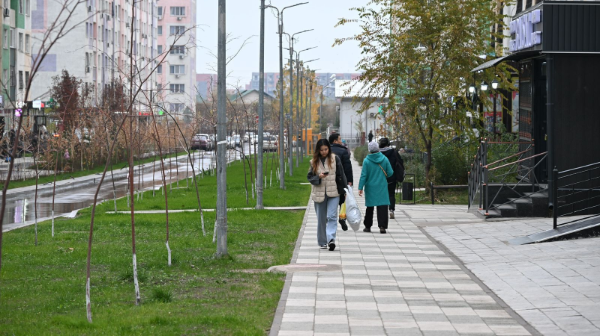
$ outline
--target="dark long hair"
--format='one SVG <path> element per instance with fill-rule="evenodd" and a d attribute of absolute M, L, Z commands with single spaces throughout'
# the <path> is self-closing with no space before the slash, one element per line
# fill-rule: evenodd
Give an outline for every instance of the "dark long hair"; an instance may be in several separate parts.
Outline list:
<path fill-rule="evenodd" d="M 320 148 L 323 146 L 327 146 L 329 151 L 328 152 L 327 159 L 330 159 L 329 160 L 328 164 L 331 169 L 333 162 L 334 158 L 332 153 L 330 144 L 328 140 L 326 139 L 320 139 L 316 144 L 315 149 L 313 154 L 313 158 L 311 161 L 311 165 L 313 173 L 316 174 L 318 170 L 318 166 L 320 162 Z"/>

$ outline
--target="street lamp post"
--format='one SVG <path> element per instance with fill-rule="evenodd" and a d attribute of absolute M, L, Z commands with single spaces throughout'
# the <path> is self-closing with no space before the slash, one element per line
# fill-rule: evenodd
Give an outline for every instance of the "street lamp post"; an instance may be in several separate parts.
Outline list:
<path fill-rule="evenodd" d="M 496 91 L 499 85 L 498 80 L 494 79 L 491 84 L 493 92 L 493 133 L 494 139 L 496 136 L 496 128 L 497 118 L 496 113 L 497 113 L 496 109 L 497 97 L 497 91 Z"/>
<path fill-rule="evenodd" d="M 289 175 L 292 176 L 293 174 L 293 136 L 294 132 L 293 123 L 293 57 L 295 36 L 302 33 L 308 32 L 314 29 L 310 29 L 308 30 L 304 30 L 293 34 L 283 33 L 288 35 L 290 47 L 289 46 L 290 56 L 289 66 L 290 76 L 290 109 L 289 111 L 290 117 L 288 125 L 288 138 L 289 154 L 288 159 L 289 171 Z"/>
<path fill-rule="evenodd" d="M 263 209 L 263 153 L 264 102 L 264 41 L 265 19 L 265 0 L 261 0 L 260 38 L 259 57 L 259 90 L 258 113 L 258 152 L 256 153 L 257 157 L 257 177 L 256 186 L 257 196 L 256 209 L 259 210 Z"/>
<path fill-rule="evenodd" d="M 274 8 L 277 12 L 278 23 L 279 45 L 279 53 L 280 75 L 280 119 L 279 142 L 278 140 L 279 148 L 279 154 L 280 160 L 279 164 L 280 170 L 279 174 L 280 184 L 280 189 L 285 189 L 285 185 L 284 178 L 285 180 L 284 157 L 284 149 L 285 147 L 283 141 L 284 137 L 283 133 L 284 112 L 283 67 L 283 14 L 286 8 L 290 8 L 301 5 L 308 4 L 308 2 L 300 3 L 285 7 L 280 11 L 277 7 L 270 5 L 265 6 L 265 8 Z"/>

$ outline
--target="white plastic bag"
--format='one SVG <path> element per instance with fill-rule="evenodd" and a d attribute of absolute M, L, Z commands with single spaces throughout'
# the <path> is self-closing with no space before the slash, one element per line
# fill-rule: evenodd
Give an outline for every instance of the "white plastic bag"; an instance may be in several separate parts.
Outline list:
<path fill-rule="evenodd" d="M 362 220 L 362 215 L 360 211 L 359 207 L 355 198 L 352 191 L 352 188 L 346 188 L 346 220 L 347 222 L 354 231 L 358 231 L 360 224 Z"/>

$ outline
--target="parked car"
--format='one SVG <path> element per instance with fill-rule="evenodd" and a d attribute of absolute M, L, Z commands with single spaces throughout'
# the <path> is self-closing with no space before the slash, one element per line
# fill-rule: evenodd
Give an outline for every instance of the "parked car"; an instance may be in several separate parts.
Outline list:
<path fill-rule="evenodd" d="M 197 149 L 208 150 L 212 150 L 212 144 L 208 135 L 206 134 L 197 134 L 192 137 L 191 146 L 191 150 Z"/>
<path fill-rule="evenodd" d="M 273 136 L 264 136 L 263 139 L 263 152 L 267 152 L 276 151 L 278 150 L 278 145 L 277 138 Z"/>
<path fill-rule="evenodd" d="M 228 149 L 232 149 L 235 148 L 235 142 L 232 136 L 227 136 L 226 139 L 227 143 L 227 147 Z"/>
<path fill-rule="evenodd" d="M 234 146 L 237 147 L 241 147 L 242 143 L 242 140 L 240 135 L 238 134 L 234 134 L 232 137 L 234 142 Z"/>

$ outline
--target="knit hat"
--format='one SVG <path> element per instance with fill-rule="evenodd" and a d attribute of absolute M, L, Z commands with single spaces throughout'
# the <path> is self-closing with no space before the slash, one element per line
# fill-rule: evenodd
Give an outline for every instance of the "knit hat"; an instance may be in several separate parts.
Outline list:
<path fill-rule="evenodd" d="M 376 153 L 380 151 L 378 143 L 374 142 L 370 142 L 368 145 L 368 149 L 370 153 Z"/>

